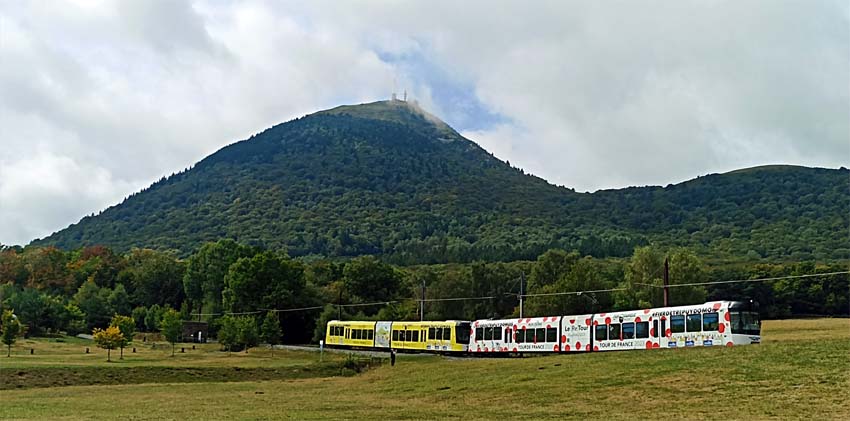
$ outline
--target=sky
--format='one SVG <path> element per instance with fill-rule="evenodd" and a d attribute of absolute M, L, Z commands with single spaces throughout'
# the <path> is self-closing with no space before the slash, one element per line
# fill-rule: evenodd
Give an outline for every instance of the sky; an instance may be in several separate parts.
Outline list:
<path fill-rule="evenodd" d="M 186 168 L 218 149 L 281 122 L 334 106 L 387 99 L 393 90 L 402 91 L 499 158 L 556 184 L 582 191 L 680 182 L 702 175 L 767 164 L 790 164 L 836 168 L 850 164 L 850 7 L 846 1 L 542 1 L 538 2 L 466 1 L 192 1 L 150 0 L 0 1 L 0 244 L 27 244 L 111 206 L 162 177 Z"/>

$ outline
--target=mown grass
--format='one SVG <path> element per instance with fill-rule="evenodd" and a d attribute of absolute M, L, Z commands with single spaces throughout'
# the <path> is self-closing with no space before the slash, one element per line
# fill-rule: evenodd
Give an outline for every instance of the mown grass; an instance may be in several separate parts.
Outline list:
<path fill-rule="evenodd" d="M 25 419 L 79 419 L 100 418 L 163 419 L 438 419 L 442 418 L 503 419 L 583 418 L 600 419 L 686 418 L 691 419 L 758 419 L 775 418 L 850 419 L 850 321 L 843 319 L 765 321 L 763 345 L 741 347 L 620 352 L 513 359 L 401 358 L 395 368 L 385 365 L 354 377 L 313 378 L 288 381 L 257 381 L 230 383 L 192 383 L 70 387 L 3 391 L 0 418 Z"/>

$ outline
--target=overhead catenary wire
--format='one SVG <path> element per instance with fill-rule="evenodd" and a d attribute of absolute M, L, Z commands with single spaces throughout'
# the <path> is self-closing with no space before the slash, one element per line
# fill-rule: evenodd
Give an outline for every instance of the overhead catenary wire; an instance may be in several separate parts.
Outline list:
<path fill-rule="evenodd" d="M 836 272 L 832 272 L 801 275 L 793 275 L 777 277 L 737 280 L 725 281 L 720 281 L 700 282 L 694 283 L 672 284 L 668 285 L 669 288 L 691 286 L 713 285 L 722 284 L 740 283 L 773 281 L 780 280 L 828 276 L 844 274 L 850 274 L 850 271 L 838 271 Z M 647 286 L 655 288 L 664 288 L 664 286 L 644 283 L 635 283 L 635 285 Z"/>
<path fill-rule="evenodd" d="M 475 297 L 456 297 L 417 299 L 411 298 L 396 300 L 379 301 L 366 303 L 351 303 L 347 304 L 329 303 L 319 306 L 282 309 L 262 309 L 253 311 L 237 312 L 203 313 L 192 313 L 193 316 L 251 315 L 267 312 L 292 312 L 322 309 L 329 305 L 337 307 L 359 307 L 394 304 L 406 301 L 446 302 L 457 301 L 467 301 L 496 299 L 496 296 L 479 296 Z M 792 275 L 776 277 L 722 281 L 716 281 L 680 284 L 670 284 L 668 288 L 680 287 L 724 284 L 758 282 L 775 281 L 779 280 L 831 276 L 835 275 L 850 274 L 850 271 L 838 271 L 833 272 L 799 275 Z M 607 289 L 529 294 L 523 294 L 505 293 L 505 295 L 511 295 L 524 298 L 533 297 L 576 295 L 622 291 L 630 288 L 610 288 Z M 664 286 L 644 283 L 634 283 L 638 285 L 659 288 Z"/>

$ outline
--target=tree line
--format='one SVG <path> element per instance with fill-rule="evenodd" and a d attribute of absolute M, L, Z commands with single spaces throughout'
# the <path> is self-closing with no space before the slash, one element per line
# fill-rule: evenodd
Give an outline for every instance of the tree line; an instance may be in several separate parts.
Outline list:
<path fill-rule="evenodd" d="M 848 315 L 847 274 L 783 279 L 774 281 L 681 286 L 696 283 L 778 277 L 844 271 L 844 263 L 735 263 L 709 266 L 688 248 L 637 247 L 630 257 L 599 259 L 573 251 L 551 249 L 528 261 L 408 266 L 396 266 L 369 255 L 345 260 L 291 258 L 286 253 L 224 240 L 207 243 L 186 259 L 161 251 L 135 249 L 123 254 L 98 246 L 65 251 L 52 247 L 3 247 L 0 251 L 0 312 L 10 312 L 25 335 L 108 331 L 119 315 L 125 327 L 131 319 L 134 332 L 155 332 L 173 328 L 174 320 L 203 320 L 209 322 L 210 331 L 227 350 L 245 350 L 260 343 L 305 343 L 323 338 L 326 321 L 337 318 L 377 320 L 419 320 L 423 285 L 427 298 L 471 298 L 467 300 L 425 302 L 424 317 L 429 320 L 468 319 L 519 316 L 519 290 L 528 295 L 523 306 L 525 315 L 576 314 L 662 306 L 663 260 L 670 262 L 671 305 L 684 305 L 719 299 L 758 301 L 764 318 L 778 318 L 799 315 Z M 570 291 L 602 291 L 577 295 L 550 295 Z M 304 311 L 273 311 L 300 308 Z"/>

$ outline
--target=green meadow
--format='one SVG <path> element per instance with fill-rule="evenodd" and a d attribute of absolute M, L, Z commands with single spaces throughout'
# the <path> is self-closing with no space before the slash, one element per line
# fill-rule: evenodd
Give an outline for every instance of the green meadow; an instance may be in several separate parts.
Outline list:
<path fill-rule="evenodd" d="M 219 351 L 217 345 L 202 345 L 171 356 L 171 346 L 136 343 L 137 353 L 126 351 L 122 361 L 113 350 L 113 363 L 106 363 L 106 352 L 96 348 L 88 341 L 71 338 L 22 340 L 13 348 L 12 358 L 0 357 L 0 419 L 377 419 L 531 419 L 556 418 L 627 419 L 665 418 L 712 419 L 760 419 L 775 418 L 850 419 L 850 319 L 806 319 L 763 322 L 763 344 L 750 346 L 619 352 L 496 359 L 400 356 L 395 367 L 366 359 L 351 359 L 343 354 L 325 353 L 322 363 L 316 353 L 259 349 L 230 354 Z M 87 345 L 93 353 L 84 354 Z"/>

